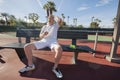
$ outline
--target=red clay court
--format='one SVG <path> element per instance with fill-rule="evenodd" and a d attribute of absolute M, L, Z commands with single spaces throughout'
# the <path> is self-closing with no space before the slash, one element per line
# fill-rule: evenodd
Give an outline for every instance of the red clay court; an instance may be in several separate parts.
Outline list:
<path fill-rule="evenodd" d="M 109 54 L 111 47 L 111 43 L 102 42 L 98 42 L 97 47 L 98 54 L 97 52 L 95 57 L 94 58 L 92 54 L 83 52 L 79 53 L 78 61 L 77 64 L 72 64 L 72 59 L 73 53 L 71 52 L 63 52 L 63 54 L 59 67 L 64 76 L 62 80 L 120 80 L 120 64 L 118 63 L 112 63 L 103 58 L 105 54 Z M 48 51 L 33 51 L 34 53 L 34 62 L 36 66 L 36 70 L 29 72 L 27 72 L 23 74 L 19 74 L 18 70 L 25 66 L 23 65 L 26 64 L 26 60 L 25 59 L 22 63 L 19 59 L 14 49 L 1 49 L 0 52 L 0 80 L 58 80 L 54 74 L 52 73 L 51 69 L 53 65 L 54 58 L 54 54 L 52 52 Z M 0 34 L 0 45 L 3 45 L 9 43 L 16 42 L 18 41 L 16 37 L 10 36 L 4 34 Z M 94 42 L 82 41 L 77 41 L 77 44 L 80 45 L 86 45 L 92 48 L 93 48 L 94 44 Z M 60 43 L 70 44 L 70 41 L 68 40 L 59 40 Z M 120 44 L 118 47 L 117 54 L 120 54 Z"/>

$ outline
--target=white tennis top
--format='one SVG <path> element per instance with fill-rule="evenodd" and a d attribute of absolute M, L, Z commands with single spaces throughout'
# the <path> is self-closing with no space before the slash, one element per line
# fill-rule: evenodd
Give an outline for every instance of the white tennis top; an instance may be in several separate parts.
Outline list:
<path fill-rule="evenodd" d="M 50 26 L 48 25 L 43 26 L 41 30 L 41 34 L 42 33 L 47 31 L 48 33 L 47 37 L 43 38 L 42 40 L 49 42 L 57 42 L 57 32 L 59 28 L 59 27 L 58 23 L 56 23 Z"/>

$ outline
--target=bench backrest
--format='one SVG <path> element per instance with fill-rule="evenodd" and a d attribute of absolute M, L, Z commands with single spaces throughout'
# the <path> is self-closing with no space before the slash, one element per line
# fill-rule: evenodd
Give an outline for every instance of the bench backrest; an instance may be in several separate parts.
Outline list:
<path fill-rule="evenodd" d="M 75 44 L 76 46 L 76 40 L 79 39 L 88 39 L 88 35 L 87 32 L 76 30 L 59 30 L 58 32 L 58 36 L 56 37 L 66 39 L 72 39 L 72 44 Z M 26 43 L 29 43 L 30 42 L 30 38 L 33 37 L 39 37 L 40 31 L 39 29 L 18 29 L 16 33 L 16 37 L 20 37 L 18 38 L 23 37 L 27 38 L 26 39 Z"/>

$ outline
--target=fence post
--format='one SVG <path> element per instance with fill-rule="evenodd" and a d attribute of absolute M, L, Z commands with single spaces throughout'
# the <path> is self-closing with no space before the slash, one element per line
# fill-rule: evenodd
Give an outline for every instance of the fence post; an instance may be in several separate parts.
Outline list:
<path fill-rule="evenodd" d="M 96 33 L 94 45 L 94 49 L 95 51 L 97 47 L 98 37 L 98 30 Z"/>
<path fill-rule="evenodd" d="M 94 49 L 95 51 L 97 47 L 98 37 L 98 31 L 96 31 L 96 33 L 94 45 Z M 95 57 L 95 53 L 93 53 L 94 58 Z"/>

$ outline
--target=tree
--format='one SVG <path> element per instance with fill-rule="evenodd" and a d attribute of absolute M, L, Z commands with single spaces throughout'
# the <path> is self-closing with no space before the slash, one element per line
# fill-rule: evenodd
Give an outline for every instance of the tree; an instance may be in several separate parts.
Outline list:
<path fill-rule="evenodd" d="M 114 27 L 116 24 L 116 19 L 118 18 L 114 17 L 112 21 L 113 21 Z"/>
<path fill-rule="evenodd" d="M 97 19 L 99 18 L 93 19 L 96 17 L 92 17 L 92 19 L 90 25 L 91 28 L 99 28 L 99 23 L 100 25 L 101 20 Z"/>
<path fill-rule="evenodd" d="M 38 14 L 36 13 L 29 13 L 28 18 L 29 16 L 29 19 L 33 21 L 34 25 L 36 22 L 39 18 Z"/>
<path fill-rule="evenodd" d="M 77 26 L 77 18 L 73 18 L 73 22 L 74 26 Z"/>
<path fill-rule="evenodd" d="M 63 13 L 61 14 L 62 18 L 63 22 L 62 20 L 62 25 L 66 25 L 65 18 L 64 14 Z"/>
<path fill-rule="evenodd" d="M 63 22 L 64 22 L 65 17 L 63 13 L 61 14 L 62 18 Z"/>
<path fill-rule="evenodd" d="M 47 15 L 48 18 L 48 16 L 53 14 L 53 10 L 55 13 L 57 11 L 55 7 L 56 6 L 54 2 L 52 1 L 47 1 L 46 5 L 45 3 L 43 7 L 46 11 Z"/>
<path fill-rule="evenodd" d="M 49 8 L 48 4 L 46 4 L 42 7 L 46 10 L 47 16 L 46 17 L 50 16 L 49 15 Z"/>
<path fill-rule="evenodd" d="M 95 22 L 99 23 L 98 24 L 102 21 L 97 18 L 95 20 Z"/>
<path fill-rule="evenodd" d="M 5 25 L 5 20 L 1 19 L 0 20 L 0 25 Z"/>
<path fill-rule="evenodd" d="M 83 25 L 79 25 L 76 27 L 80 28 L 84 28 L 84 26 Z"/>
<path fill-rule="evenodd" d="M 27 26 L 26 22 L 22 19 L 21 20 L 20 18 L 16 20 L 16 24 L 17 26 L 21 26 L 22 27 Z"/>
<path fill-rule="evenodd" d="M 90 28 L 98 28 L 99 24 L 96 22 L 91 22 L 90 24 Z"/>
<path fill-rule="evenodd" d="M 1 13 L 1 16 L 5 18 L 6 25 L 8 25 L 8 18 L 9 14 L 7 13 Z"/>
<path fill-rule="evenodd" d="M 70 19 L 69 15 L 67 18 L 68 18 L 68 26 L 69 24 L 69 17 Z"/>
<path fill-rule="evenodd" d="M 9 15 L 9 19 L 10 25 L 14 26 L 16 23 L 16 19 L 14 15 Z"/>
<path fill-rule="evenodd" d="M 49 6 L 50 10 L 50 15 L 52 15 L 52 13 L 57 11 L 55 7 L 56 6 L 54 2 L 50 1 L 48 1 Z"/>
<path fill-rule="evenodd" d="M 94 15 L 91 20 L 92 23 L 94 20 Z"/>

